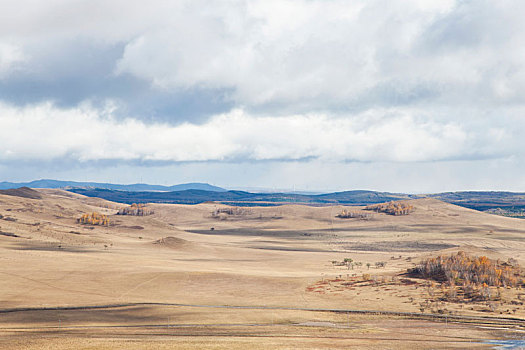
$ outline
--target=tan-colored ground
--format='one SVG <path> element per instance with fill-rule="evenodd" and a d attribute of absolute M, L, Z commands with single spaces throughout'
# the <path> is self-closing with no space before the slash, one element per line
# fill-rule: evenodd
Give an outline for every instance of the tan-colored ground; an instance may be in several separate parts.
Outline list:
<path fill-rule="evenodd" d="M 196 205 L 150 205 L 155 214 L 143 217 L 114 215 L 119 204 L 56 190 L 40 190 L 42 200 L 0 195 L 0 271 L 0 347 L 9 348 L 97 349 L 218 348 L 327 348 L 351 346 L 362 348 L 444 348 L 487 347 L 483 340 L 519 337 L 525 323 L 525 308 L 520 301 L 525 292 L 516 289 L 502 290 L 502 300 L 491 304 L 481 302 L 470 304 L 440 302 L 423 283 L 406 283 L 400 275 L 424 257 L 464 250 L 468 253 L 502 259 L 514 258 L 525 265 L 525 221 L 489 215 L 428 199 L 411 201 L 416 210 L 408 216 L 392 216 L 375 213 L 370 221 L 336 218 L 343 207 L 312 207 L 295 205 L 249 208 L 239 215 L 214 218 L 211 212 L 223 206 L 211 203 Z M 109 215 L 113 225 L 109 227 L 79 225 L 75 220 L 82 214 L 94 211 Z M 394 314 L 380 315 L 331 312 L 335 310 L 368 310 L 441 315 L 447 319 Z M 349 257 L 363 264 L 352 269 L 331 264 Z M 459 316 L 508 318 L 494 321 L 460 320 Z M 363 274 L 370 274 L 375 282 L 352 285 L 347 282 L 362 280 Z M 62 309 L 79 306 L 100 306 L 95 309 Z M 375 268 L 375 262 L 386 261 L 386 268 Z M 218 306 L 239 306 L 244 308 L 227 308 Z"/>

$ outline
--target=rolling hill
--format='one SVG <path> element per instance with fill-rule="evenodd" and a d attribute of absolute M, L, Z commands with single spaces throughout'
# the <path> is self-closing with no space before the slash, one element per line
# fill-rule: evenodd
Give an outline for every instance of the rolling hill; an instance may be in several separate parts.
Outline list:
<path fill-rule="evenodd" d="M 337 206 L 285 205 L 265 207 L 235 208 L 216 203 L 184 204 L 150 204 L 151 214 L 146 216 L 118 215 L 122 204 L 56 189 L 25 189 L 0 191 L 0 255 L 2 262 L 0 292 L 0 348 L 11 349 L 136 349 L 221 349 L 235 349 L 301 348 L 305 349 L 334 348 L 403 348 L 409 337 L 413 348 L 468 348 L 480 341 L 518 337 L 525 323 L 522 288 L 491 288 L 497 300 L 450 300 L 442 298 L 449 289 L 406 274 L 422 260 L 463 251 L 472 256 L 483 256 L 506 263 L 525 263 L 525 221 L 492 215 L 427 198 L 411 200 L 414 210 L 410 215 L 395 216 L 373 212 L 368 220 L 340 218 L 337 214 L 348 207 Z M 295 198 L 285 194 L 264 195 L 235 191 L 214 193 L 217 199 L 273 200 Z M 334 194 L 338 199 L 366 202 L 403 196 L 358 191 Z M 78 218 L 91 213 L 108 216 L 109 223 L 100 225 L 78 222 Z M 112 195 L 175 196 L 172 192 L 134 192 L 98 190 Z M 177 195 L 205 199 L 215 192 L 189 190 Z M 335 197 L 323 195 L 301 197 L 305 200 L 329 201 Z M 251 344 L 254 339 L 265 343 L 255 348 Z M 359 206 L 352 211 L 367 213 Z"/>
<path fill-rule="evenodd" d="M 319 194 L 277 193 L 255 193 L 243 191 L 210 191 L 198 189 L 190 189 L 179 191 L 158 192 L 146 191 L 127 191 L 93 188 L 74 188 L 69 191 L 91 197 L 96 197 L 123 203 L 145 202 L 156 203 L 187 204 L 196 204 L 210 201 L 239 206 L 268 206 L 286 204 L 326 205 L 332 204 L 351 205 L 367 205 L 391 201 L 405 200 L 421 198 L 432 198 L 467 208 L 483 211 L 493 209 L 501 209 L 505 212 L 523 211 L 525 207 L 525 193 L 486 191 L 470 191 L 454 192 L 420 195 L 359 190 Z"/>
<path fill-rule="evenodd" d="M 267 206 L 292 203 L 314 205 L 339 204 L 365 205 L 395 200 L 418 198 L 417 196 L 382 192 L 366 191 L 350 191 L 316 195 L 312 195 L 289 193 L 254 193 L 242 191 L 224 191 L 220 192 L 199 190 L 193 189 L 181 191 L 161 192 L 154 192 L 138 191 L 134 192 L 103 189 L 95 189 L 75 188 L 69 191 L 91 197 L 96 197 L 117 202 L 126 203 L 142 202 L 180 204 L 196 204 L 211 201 L 234 205 L 247 206 Z"/>

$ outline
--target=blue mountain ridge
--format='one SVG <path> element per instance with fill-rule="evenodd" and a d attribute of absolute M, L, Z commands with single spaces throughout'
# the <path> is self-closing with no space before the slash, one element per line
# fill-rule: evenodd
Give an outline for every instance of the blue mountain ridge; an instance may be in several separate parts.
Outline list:
<path fill-rule="evenodd" d="M 18 183 L 14 182 L 0 182 L 0 190 L 7 189 L 13 189 L 22 187 L 37 188 L 50 188 L 54 189 L 61 188 L 93 188 L 126 191 L 180 191 L 193 189 L 217 192 L 221 192 L 226 191 L 226 189 L 205 183 L 187 183 L 169 186 L 144 184 L 143 183 L 131 184 L 115 184 L 109 183 L 87 182 L 67 181 L 48 179 L 42 179 L 29 182 L 22 182 Z"/>

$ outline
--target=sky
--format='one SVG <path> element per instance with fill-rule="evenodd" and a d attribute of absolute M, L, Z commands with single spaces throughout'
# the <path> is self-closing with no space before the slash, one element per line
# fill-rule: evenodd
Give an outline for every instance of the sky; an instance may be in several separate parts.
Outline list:
<path fill-rule="evenodd" d="M 187 182 L 204 182 L 228 188 L 296 189 L 306 191 L 337 191 L 359 189 L 419 193 L 464 190 L 525 190 L 525 3 L 520 0 L 483 1 L 453 0 L 345 0 L 159 1 L 3 0 L 0 9 L 0 181 L 28 181 L 42 178 L 123 183 L 177 184 Z"/>

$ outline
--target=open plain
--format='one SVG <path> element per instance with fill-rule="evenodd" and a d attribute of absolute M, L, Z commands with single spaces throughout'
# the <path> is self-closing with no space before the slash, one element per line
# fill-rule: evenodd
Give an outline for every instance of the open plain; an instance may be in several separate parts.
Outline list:
<path fill-rule="evenodd" d="M 151 216 L 116 215 L 121 204 L 59 190 L 27 190 L 0 193 L 0 348 L 21 349 L 124 349 L 203 348 L 207 349 L 324 348 L 347 347 L 378 349 L 403 348 L 486 348 L 520 339 L 525 328 L 525 292 L 520 288 L 498 288 L 498 301 L 454 302 L 441 298 L 440 286 L 406 273 L 423 259 L 464 251 L 468 254 L 506 261 L 511 258 L 521 265 L 525 264 L 525 221 L 487 214 L 430 199 L 410 200 L 414 210 L 410 215 L 396 216 L 366 211 L 361 207 L 291 205 L 241 208 L 229 211 L 227 206 L 215 203 L 194 205 L 150 204 Z M 94 212 L 109 216 L 109 225 L 83 225 L 76 221 L 81 215 Z M 358 218 L 342 219 L 337 216 L 344 208 L 367 214 L 366 221 Z"/>

